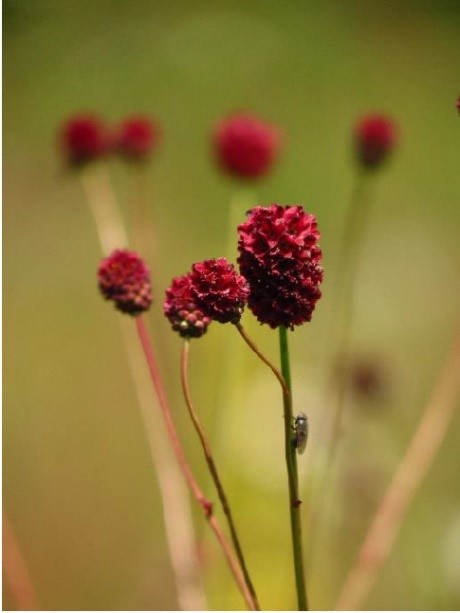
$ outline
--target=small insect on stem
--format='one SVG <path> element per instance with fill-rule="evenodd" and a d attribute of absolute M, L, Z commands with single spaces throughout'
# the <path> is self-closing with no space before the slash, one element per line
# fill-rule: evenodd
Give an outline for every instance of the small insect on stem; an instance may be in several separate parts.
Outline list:
<path fill-rule="evenodd" d="M 295 417 L 293 429 L 294 430 L 293 441 L 293 445 L 299 454 L 302 454 L 305 450 L 307 442 L 308 436 L 308 419 L 305 413 L 301 412 Z"/>

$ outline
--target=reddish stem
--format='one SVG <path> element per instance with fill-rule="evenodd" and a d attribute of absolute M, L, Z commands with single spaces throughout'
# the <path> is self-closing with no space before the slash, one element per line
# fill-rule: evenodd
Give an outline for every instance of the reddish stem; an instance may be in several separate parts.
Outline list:
<path fill-rule="evenodd" d="M 39 610 L 38 600 L 32 584 L 27 566 L 23 557 L 13 528 L 5 511 L 3 509 L 3 569 L 5 574 L 5 578 L 18 610 Z"/>
<path fill-rule="evenodd" d="M 145 323 L 141 315 L 136 320 L 136 325 L 140 341 L 145 355 L 152 381 L 158 398 L 168 433 L 176 458 L 193 495 L 202 508 L 205 516 L 222 548 L 223 552 L 231 571 L 249 609 L 256 610 L 253 600 L 246 585 L 243 575 L 229 543 L 223 533 L 219 523 L 213 513 L 213 504 L 207 500 L 196 480 L 187 461 L 174 424 L 164 389 L 161 377 Z"/>
<path fill-rule="evenodd" d="M 287 398 L 291 398 L 291 393 L 287 384 L 283 376 L 280 372 L 261 352 L 255 344 L 250 338 L 240 322 L 234 324 L 239 333 L 243 339 L 250 348 L 271 370 L 280 383 L 282 389 L 283 395 Z"/>
<path fill-rule="evenodd" d="M 225 515 L 226 516 L 232 540 L 248 589 L 251 594 L 254 606 L 256 610 L 260 610 L 257 598 L 246 564 L 235 526 L 229 503 L 219 476 L 210 446 L 192 402 L 190 390 L 188 372 L 190 343 L 187 339 L 183 345 L 181 360 L 181 380 L 184 397 L 189 414 L 201 443 L 204 454 Z"/>

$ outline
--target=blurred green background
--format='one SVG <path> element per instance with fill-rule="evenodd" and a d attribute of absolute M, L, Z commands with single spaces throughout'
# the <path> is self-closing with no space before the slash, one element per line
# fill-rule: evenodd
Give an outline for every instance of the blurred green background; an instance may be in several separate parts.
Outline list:
<path fill-rule="evenodd" d="M 381 393 L 349 397 L 346 414 L 347 425 L 326 507 L 320 511 L 324 524 L 308 579 L 312 608 L 331 608 L 379 499 L 404 452 L 449 347 L 460 310 L 460 172 L 460 126 L 454 102 L 460 93 L 460 5 L 454 1 L 223 1 L 4 0 L 4 322 L 3 503 L 16 532 L 43 609 L 176 609 L 177 603 L 165 539 L 159 494 L 114 311 L 98 295 L 94 273 L 101 255 L 78 175 L 64 171 L 56 150 L 56 130 L 63 120 L 76 111 L 93 110 L 113 123 L 132 111 L 152 114 L 162 126 L 163 142 L 146 174 L 156 233 L 155 304 L 149 316 L 169 394 L 186 447 L 209 496 L 215 497 L 181 399 L 178 376 L 179 342 L 162 316 L 163 293 L 173 276 L 185 272 L 193 261 L 225 254 L 230 200 L 240 187 L 220 175 L 209 156 L 209 133 L 215 121 L 233 109 L 248 109 L 281 126 L 285 134 L 284 152 L 272 176 L 254 187 L 253 203 L 300 203 L 319 217 L 325 268 L 324 296 L 311 323 L 291 336 L 296 405 L 311 416 L 310 448 L 300 461 L 305 513 L 310 502 L 308 483 L 324 450 L 328 412 L 323 392 L 333 348 L 328 332 L 334 313 L 327 307 L 353 176 L 350 136 L 356 118 L 369 111 L 386 111 L 401 128 L 400 148 L 375 180 L 372 212 L 359 273 L 353 341 L 355 359 L 378 364 L 384 376 Z M 192 382 L 194 397 L 214 447 L 263 609 L 294 608 L 281 409 L 276 383 L 226 326 L 213 325 L 205 339 L 193 345 Z M 456 417 L 367 604 L 372 609 L 460 609 L 460 418 Z M 211 609 L 241 608 L 242 602 L 206 524 L 197 510 L 195 524 L 202 546 L 206 589 Z M 114 161 L 109 166 L 123 210 L 129 219 L 133 184 L 124 164 Z M 276 360 L 277 334 L 254 323 L 249 312 L 243 319 L 261 347 Z M 240 363 L 231 391 L 225 398 L 218 385 L 229 353 Z M 15 608 L 5 583 L 3 608 Z"/>

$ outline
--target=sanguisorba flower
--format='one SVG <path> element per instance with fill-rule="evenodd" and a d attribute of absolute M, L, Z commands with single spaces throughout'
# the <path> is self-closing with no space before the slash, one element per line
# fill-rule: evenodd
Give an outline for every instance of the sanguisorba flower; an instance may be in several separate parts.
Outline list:
<path fill-rule="evenodd" d="M 59 145 L 66 162 L 68 164 L 72 166 L 80 166 L 96 160 L 104 155 L 108 152 L 110 140 L 108 131 L 104 123 L 98 116 L 88 113 L 83 113 L 71 117 L 62 125 L 59 136 Z"/>
<path fill-rule="evenodd" d="M 116 153 L 129 160 L 142 161 L 148 158 L 152 154 L 158 143 L 159 135 L 159 130 L 156 124 L 148 117 L 139 115 L 125 118 L 115 130 L 112 145 Z"/>
<path fill-rule="evenodd" d="M 397 131 L 394 123 L 390 118 L 380 114 L 372 114 L 359 119 L 354 130 L 355 153 L 359 164 L 366 169 L 371 170 L 378 168 L 389 156 L 396 145 L 397 139 Z"/>
<path fill-rule="evenodd" d="M 247 281 L 236 271 L 234 266 L 222 257 L 193 264 L 190 275 L 192 299 L 205 315 L 221 323 L 238 323 L 240 319 L 249 294 L 249 287 Z"/>
<path fill-rule="evenodd" d="M 196 305 L 192 297 L 191 286 L 191 275 L 188 273 L 182 276 L 175 277 L 172 282 L 170 287 L 166 290 L 166 297 L 164 303 L 164 314 L 170 322 L 174 331 L 178 332 L 181 337 L 186 338 L 199 338 L 205 334 L 212 320 L 201 311 Z"/>
<path fill-rule="evenodd" d="M 142 258 L 135 252 L 127 250 L 115 250 L 106 258 L 101 261 L 98 271 L 98 282 L 100 290 L 105 299 L 113 301 L 117 309 L 124 313 L 136 316 L 149 309 L 152 301 L 152 294 L 149 270 Z"/>
<path fill-rule="evenodd" d="M 238 113 L 224 119 L 216 126 L 213 136 L 213 144 L 215 156 L 220 167 L 226 172 L 238 178 L 251 180 L 259 178 L 269 173 L 279 153 L 281 139 L 279 130 L 274 126 L 262 121 L 252 114 L 246 113 Z"/>
<path fill-rule="evenodd" d="M 273 204 L 267 207 L 257 206 L 249 211 L 247 220 L 238 227 L 239 239 L 238 243 L 240 271 L 248 281 L 250 288 L 248 306 L 260 322 L 267 324 L 272 328 L 283 326 L 292 328 L 310 320 L 317 301 L 321 296 L 320 287 L 323 277 L 323 270 L 320 265 L 322 254 L 318 241 L 320 236 L 315 215 L 307 214 L 301 206 L 284 206 Z"/>

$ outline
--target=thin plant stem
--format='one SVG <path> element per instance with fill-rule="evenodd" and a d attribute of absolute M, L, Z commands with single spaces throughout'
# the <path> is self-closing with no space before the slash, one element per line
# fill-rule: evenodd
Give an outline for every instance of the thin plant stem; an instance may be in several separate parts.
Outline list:
<path fill-rule="evenodd" d="M 240 335 L 249 347 L 261 360 L 264 363 L 268 366 L 275 376 L 279 382 L 281 386 L 282 390 L 284 396 L 288 397 L 292 394 L 285 379 L 281 373 L 265 356 L 258 348 L 256 345 L 248 335 L 240 321 L 239 323 L 234 324 L 236 328 Z"/>
<path fill-rule="evenodd" d="M 2 561 L 5 578 L 12 597 L 16 605 L 18 610 L 38 610 L 40 609 L 36 593 L 33 585 L 31 581 L 29 570 L 23 556 L 13 528 L 7 514 L 3 508 L 2 515 Z"/>
<path fill-rule="evenodd" d="M 87 201 L 94 219 L 99 240 L 104 254 L 108 254 L 114 249 L 126 248 L 128 245 L 128 238 L 124 223 L 115 198 L 108 173 L 107 168 L 98 166 L 94 168 L 89 168 L 81 173 L 81 178 Z"/>
<path fill-rule="evenodd" d="M 293 423 L 292 392 L 287 331 L 286 327 L 279 326 L 279 335 L 281 371 L 290 392 L 289 394 L 283 393 L 284 420 L 285 434 L 285 455 L 288 477 L 290 518 L 296 588 L 297 592 L 298 610 L 308 610 L 308 606 L 303 559 L 301 521 L 299 492 L 296 449 L 293 444 L 293 436 L 292 429 Z"/>
<path fill-rule="evenodd" d="M 362 171 L 357 169 L 345 226 L 338 255 L 338 265 L 331 304 L 334 313 L 333 338 L 337 337 L 337 355 L 341 365 L 338 374 L 333 372 L 327 389 L 324 404 L 332 414 L 330 431 L 327 444 L 324 466 L 313 486 L 315 505 L 310 508 L 308 549 L 307 554 L 308 565 L 310 567 L 315 546 L 320 534 L 320 519 L 324 514 L 324 505 L 332 471 L 334 465 L 342 430 L 343 415 L 347 397 L 348 383 L 347 371 L 350 360 L 351 333 L 353 324 L 354 294 L 359 258 L 369 215 L 368 176 Z M 335 397 L 329 397 L 335 387 Z"/>
<path fill-rule="evenodd" d="M 256 610 L 253 599 L 246 585 L 241 569 L 229 543 L 223 533 L 219 523 L 213 513 L 213 505 L 204 495 L 190 468 L 178 436 L 173 420 L 153 350 L 143 316 L 137 316 L 136 325 L 139 338 L 148 366 L 151 378 L 163 416 L 169 437 L 176 459 L 194 497 L 200 505 L 207 520 L 220 544 L 231 571 L 247 605 L 250 610 Z"/>
<path fill-rule="evenodd" d="M 340 593 L 335 610 L 361 610 L 365 601 L 377 578 L 378 574 L 391 552 L 394 543 L 416 493 L 423 479 L 426 475 L 444 439 L 459 402 L 460 388 L 460 329 L 454 343 L 436 382 L 430 399 L 423 412 L 421 420 L 414 434 L 407 450 L 379 506 L 362 545 L 356 560 L 349 572 Z"/>
<path fill-rule="evenodd" d="M 255 590 L 249 574 L 233 518 L 229 502 L 219 476 L 210 445 L 205 434 L 191 399 L 189 380 L 189 360 L 190 344 L 189 340 L 185 340 L 183 346 L 181 356 L 181 382 L 184 397 L 189 414 L 194 426 L 200 440 L 204 455 L 220 500 L 224 513 L 226 517 L 235 551 L 241 567 L 245 580 L 248 589 L 251 594 L 256 610 L 260 610 L 260 608 Z"/>
<path fill-rule="evenodd" d="M 170 449 L 165 443 L 162 431 L 162 424 L 156 413 L 151 411 L 151 398 L 149 374 L 145 366 L 142 351 L 125 317 L 120 316 L 119 320 L 126 353 L 138 401 L 152 460 L 158 480 L 162 504 L 164 522 L 169 552 L 175 580 L 178 602 L 182 610 L 204 610 L 207 605 L 201 577 L 189 497 L 178 468 L 172 457 Z M 115 249 L 128 244 L 127 234 L 106 169 L 94 168 L 82 173 L 83 184 L 92 217 L 95 223 L 102 252 L 105 256 Z"/>

